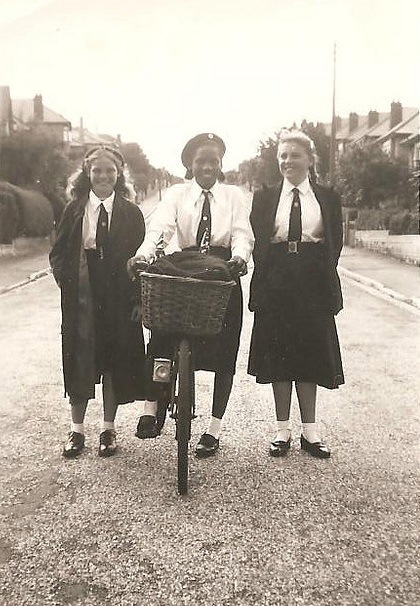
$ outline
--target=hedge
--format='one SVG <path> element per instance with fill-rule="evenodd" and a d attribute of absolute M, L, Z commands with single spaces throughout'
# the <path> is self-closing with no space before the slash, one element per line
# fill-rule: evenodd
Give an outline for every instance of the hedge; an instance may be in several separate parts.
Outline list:
<path fill-rule="evenodd" d="M 391 235 L 414 234 L 419 234 L 419 215 L 415 213 L 406 210 L 395 214 L 392 216 L 389 222 L 389 232 Z"/>
<path fill-rule="evenodd" d="M 359 209 L 356 221 L 356 229 L 361 230 L 385 230 L 389 228 L 389 222 L 392 215 L 392 212 L 387 209 Z"/>
<path fill-rule="evenodd" d="M 0 244 L 12 244 L 12 243 L 18 232 L 20 220 L 20 216 L 17 198 L 18 198 L 18 195 L 11 185 L 5 182 L 0 181 Z"/>
<path fill-rule="evenodd" d="M 389 230 L 390 235 L 396 235 L 419 234 L 419 214 L 415 212 L 407 210 L 400 210 L 393 208 L 387 208 L 385 209 L 362 209 L 358 211 L 358 216 L 356 222 L 356 230 Z"/>
<path fill-rule="evenodd" d="M 50 234 L 54 225 L 54 215 L 52 206 L 49 200 L 43 195 L 37 191 L 29 190 L 7 183 L 1 181 L 0 186 L 1 216 L 0 243 L 11 243 L 17 236 L 36 237 L 44 237 Z"/>

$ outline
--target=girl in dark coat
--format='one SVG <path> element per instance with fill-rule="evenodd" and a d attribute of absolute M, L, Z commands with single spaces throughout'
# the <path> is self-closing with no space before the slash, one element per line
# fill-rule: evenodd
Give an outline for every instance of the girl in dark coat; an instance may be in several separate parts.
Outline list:
<path fill-rule="evenodd" d="M 73 199 L 66 207 L 57 231 L 57 237 L 50 254 L 50 261 L 54 277 L 61 290 L 62 324 L 62 346 L 65 392 L 69 395 L 71 407 L 71 430 L 63 451 L 65 457 L 72 458 L 80 454 L 84 447 L 84 419 L 88 400 L 95 397 L 95 384 L 102 380 L 104 420 L 100 436 L 98 455 L 111 457 L 116 451 L 116 435 L 114 423 L 118 405 L 143 398 L 144 352 L 143 332 L 139 318 L 138 294 L 135 283 L 129 280 L 126 270 L 127 261 L 143 241 L 145 233 L 144 219 L 140 209 L 128 199 L 123 171 L 124 161 L 120 153 L 113 148 L 102 146 L 90 150 L 85 156 L 82 172 L 73 185 Z"/>
<path fill-rule="evenodd" d="M 342 247 L 342 224 L 340 199 L 332 190 L 316 185 L 310 177 L 314 156 L 312 141 L 301 132 L 289 132 L 281 134 L 278 150 L 279 167 L 284 178 L 279 186 L 254 193 L 251 220 L 255 237 L 254 260 L 255 264 L 250 293 L 250 309 L 255 313 L 249 360 L 248 372 L 256 377 L 258 383 L 272 383 L 276 409 L 278 432 L 270 446 L 271 456 L 284 456 L 290 447 L 291 437 L 289 418 L 293 381 L 296 387 L 302 422 L 301 447 L 317 458 L 330 457 L 330 451 L 322 441 L 316 421 L 316 402 L 317 384 L 332 390 L 344 382 L 343 372 L 334 316 L 342 307 L 341 288 L 336 268 Z"/>

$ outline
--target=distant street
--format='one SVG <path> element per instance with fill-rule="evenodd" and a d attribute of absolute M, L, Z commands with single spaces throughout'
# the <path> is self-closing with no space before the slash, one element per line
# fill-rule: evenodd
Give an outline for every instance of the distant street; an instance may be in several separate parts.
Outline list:
<path fill-rule="evenodd" d="M 320 411 L 324 435 L 333 452 L 331 461 L 314 460 L 298 450 L 299 429 L 296 405 L 294 411 L 294 444 L 288 459 L 275 461 L 267 456 L 267 447 L 273 433 L 273 411 L 270 389 L 258 387 L 246 373 L 246 358 L 252 318 L 247 311 L 238 373 L 221 440 L 221 449 L 215 460 L 197 461 L 191 456 L 191 495 L 184 501 L 176 495 L 174 427 L 169 420 L 161 438 L 140 443 L 133 435 L 137 414 L 135 404 L 122 407 L 119 414 L 119 455 L 104 461 L 96 456 L 100 414 L 99 403 L 92 403 L 87 422 L 87 451 L 79 461 L 65 462 L 60 455 L 62 441 L 69 426 L 61 379 L 59 293 L 50 275 L 29 286 L 0 297 L 0 339 L 7 350 L 0 373 L 0 410 L 2 419 L 0 564 L 3 579 L 0 600 L 6 606 L 85 605 L 250 605 L 388 606 L 415 604 L 419 598 L 417 578 L 419 450 L 418 365 L 419 317 L 344 283 L 346 309 L 338 318 L 347 383 L 338 392 L 320 392 Z M 192 426 L 194 443 L 204 428 L 209 408 L 209 374 L 198 374 L 199 417 Z"/>

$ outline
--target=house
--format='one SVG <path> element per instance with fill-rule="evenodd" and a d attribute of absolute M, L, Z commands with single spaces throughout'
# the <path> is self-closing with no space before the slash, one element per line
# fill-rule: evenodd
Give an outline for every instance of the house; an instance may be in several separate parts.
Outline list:
<path fill-rule="evenodd" d="M 0 86 L 0 135 L 5 136 L 9 136 L 15 132 L 26 130 L 39 130 L 50 133 L 58 141 L 68 144 L 71 138 L 71 122 L 61 115 L 47 107 L 43 103 L 42 95 L 38 94 L 32 99 L 12 99 L 10 95 L 10 89 L 6 86 Z"/>
<path fill-rule="evenodd" d="M 109 145 L 117 148 L 121 146 L 121 136 L 114 137 L 106 134 L 94 134 L 86 128 L 84 127 L 83 118 L 80 118 L 79 126 L 72 129 L 70 147 L 70 154 L 72 158 L 81 158 L 89 148 L 99 145 Z"/>
<path fill-rule="evenodd" d="M 419 141 L 419 108 L 403 107 L 400 102 L 391 102 L 390 112 L 379 112 L 373 109 L 366 115 L 359 116 L 355 111 L 350 113 L 348 119 L 336 118 L 336 152 L 339 158 L 350 146 L 373 143 L 378 145 L 393 158 L 404 158 L 412 168 L 418 166 L 420 154 Z M 332 125 L 327 125 L 326 131 L 330 133 Z"/>
<path fill-rule="evenodd" d="M 419 110 L 413 112 L 408 108 L 402 108 L 408 111 L 403 111 L 402 120 L 386 133 L 379 137 L 376 141 L 377 144 L 381 145 L 382 149 L 391 155 L 392 157 L 405 159 L 410 167 L 418 169 L 420 160 L 419 129 Z"/>

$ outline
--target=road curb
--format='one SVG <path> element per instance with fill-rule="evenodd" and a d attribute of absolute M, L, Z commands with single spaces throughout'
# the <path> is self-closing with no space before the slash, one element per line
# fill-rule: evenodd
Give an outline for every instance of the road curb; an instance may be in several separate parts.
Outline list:
<path fill-rule="evenodd" d="M 366 277 L 340 266 L 339 269 L 339 273 L 345 277 L 355 282 L 363 285 L 379 292 L 383 297 L 409 305 L 419 310 L 420 310 L 420 299 L 415 297 L 410 297 L 402 294 L 387 287 L 379 281 Z"/>
<path fill-rule="evenodd" d="M 13 290 L 20 288 L 29 284 L 37 280 L 50 274 L 52 269 L 49 267 L 47 268 L 33 273 L 27 278 L 17 283 L 0 288 L 0 295 L 5 294 Z"/>
<path fill-rule="evenodd" d="M 419 310 L 420 310 L 420 299 L 415 297 L 409 297 L 387 287 L 379 281 L 363 276 L 340 265 L 339 269 L 339 273 L 343 276 L 353 281 L 371 289 L 378 291 L 383 297 L 409 305 Z M 11 285 L 0 288 L 0 295 L 22 287 L 50 274 L 52 269 L 49 267 L 42 270 L 32 273 L 29 277 L 22 281 Z"/>

